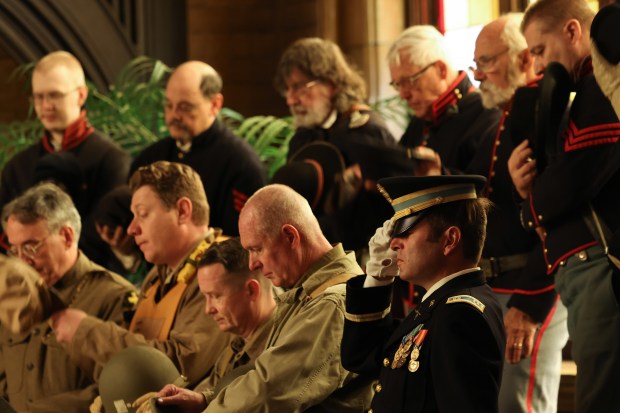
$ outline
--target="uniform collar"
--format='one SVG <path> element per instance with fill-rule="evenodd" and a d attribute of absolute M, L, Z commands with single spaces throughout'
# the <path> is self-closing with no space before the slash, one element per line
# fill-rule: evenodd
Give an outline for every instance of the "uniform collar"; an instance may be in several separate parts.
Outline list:
<path fill-rule="evenodd" d="M 461 71 L 456 79 L 440 97 L 434 101 L 431 108 L 432 110 L 432 123 L 437 124 L 443 117 L 449 108 L 453 107 L 467 94 L 474 88 L 465 71 Z"/>
<path fill-rule="evenodd" d="M 480 271 L 480 267 L 471 268 L 459 271 L 443 278 L 430 287 L 424 295 L 421 302 L 423 302 L 435 292 L 450 281 L 460 276 L 471 273 L 476 271 Z"/>

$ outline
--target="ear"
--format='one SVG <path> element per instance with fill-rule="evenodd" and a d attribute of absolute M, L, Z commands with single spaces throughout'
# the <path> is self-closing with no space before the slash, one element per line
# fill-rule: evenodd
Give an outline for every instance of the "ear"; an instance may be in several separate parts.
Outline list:
<path fill-rule="evenodd" d="M 531 54 L 527 48 L 520 52 L 517 56 L 517 61 L 520 72 L 525 73 L 533 69 L 534 59 Z"/>
<path fill-rule="evenodd" d="M 448 68 L 446 64 L 446 63 L 441 60 L 439 60 L 435 62 L 436 66 L 441 79 L 444 80 L 447 78 L 448 72 Z"/>
<path fill-rule="evenodd" d="M 567 38 L 570 44 L 576 44 L 580 42 L 582 37 L 582 29 L 580 24 L 578 20 L 574 19 L 569 19 L 565 24 L 563 28 L 563 32 Z"/>
<path fill-rule="evenodd" d="M 178 224 L 182 224 L 190 222 L 192 218 L 193 207 L 191 201 L 186 197 L 182 197 L 177 201 L 176 206 L 178 217 Z"/>
<path fill-rule="evenodd" d="M 250 301 L 257 301 L 260 295 L 261 287 L 259 281 L 255 279 L 250 279 L 245 282 L 245 289 L 248 294 L 248 297 Z"/>
<path fill-rule="evenodd" d="M 443 249 L 443 255 L 447 256 L 453 253 L 458 247 L 460 243 L 461 237 L 461 232 L 459 228 L 455 226 L 451 226 L 445 230 L 444 234 Z"/>
<path fill-rule="evenodd" d="M 74 244 L 75 240 L 75 233 L 74 229 L 70 226 L 68 225 L 64 225 L 66 226 L 61 227 L 59 231 L 59 235 L 62 237 L 64 246 L 68 249 Z"/>
<path fill-rule="evenodd" d="M 221 110 L 223 106 L 224 100 L 224 96 L 220 93 L 218 93 L 211 99 L 213 115 L 217 116 L 217 115 Z"/>
<path fill-rule="evenodd" d="M 88 95 L 88 87 L 86 86 L 82 86 L 78 88 L 78 94 L 79 92 L 78 99 L 78 100 L 80 107 L 83 107 L 87 99 Z"/>
<path fill-rule="evenodd" d="M 284 238 L 290 244 L 292 248 L 297 248 L 300 243 L 300 235 L 297 229 L 292 225 L 288 224 L 284 224 L 281 229 L 281 233 Z"/>

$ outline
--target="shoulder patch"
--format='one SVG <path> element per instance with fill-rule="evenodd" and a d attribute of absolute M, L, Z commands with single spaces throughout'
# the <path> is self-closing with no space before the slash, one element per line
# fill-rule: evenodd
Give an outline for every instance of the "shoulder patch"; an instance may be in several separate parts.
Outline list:
<path fill-rule="evenodd" d="M 362 113 L 358 110 L 357 110 L 353 112 L 352 113 L 350 117 L 349 127 L 352 128 L 357 128 L 363 126 L 368 123 L 369 119 L 370 119 L 370 115 L 366 113 Z"/>
<path fill-rule="evenodd" d="M 484 312 L 485 306 L 481 301 L 472 296 L 468 295 L 460 295 L 456 296 L 452 296 L 447 299 L 446 304 L 459 303 L 466 303 L 471 305 L 478 309 L 480 312 Z"/>

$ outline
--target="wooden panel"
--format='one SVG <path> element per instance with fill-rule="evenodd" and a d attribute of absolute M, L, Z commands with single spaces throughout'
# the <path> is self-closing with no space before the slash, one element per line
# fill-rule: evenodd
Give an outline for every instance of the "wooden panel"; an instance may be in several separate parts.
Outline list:
<path fill-rule="evenodd" d="M 20 78 L 9 79 L 14 70 L 18 67 L 18 63 L 2 48 L 0 48 L 0 87 L 3 91 L 0 94 L 0 122 L 4 123 L 26 119 L 29 105 L 28 100 L 29 91 L 25 90 L 25 84 L 24 79 Z"/>

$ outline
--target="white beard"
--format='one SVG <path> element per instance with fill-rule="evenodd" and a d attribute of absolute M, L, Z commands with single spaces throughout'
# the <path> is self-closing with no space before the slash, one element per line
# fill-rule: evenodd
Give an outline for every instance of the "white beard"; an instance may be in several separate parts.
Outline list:
<path fill-rule="evenodd" d="M 498 107 L 509 101 L 513 96 L 517 88 L 524 85 L 526 82 L 525 74 L 519 71 L 516 65 L 511 65 L 507 74 L 508 86 L 505 88 L 500 88 L 493 84 L 483 81 L 480 86 L 480 90 L 483 106 L 489 109 Z"/>
<path fill-rule="evenodd" d="M 292 115 L 294 128 L 304 127 L 307 128 L 311 128 L 319 126 L 327 119 L 332 110 L 332 105 L 327 101 L 318 101 L 311 107 L 305 108 L 298 105 L 289 108 Z"/>

